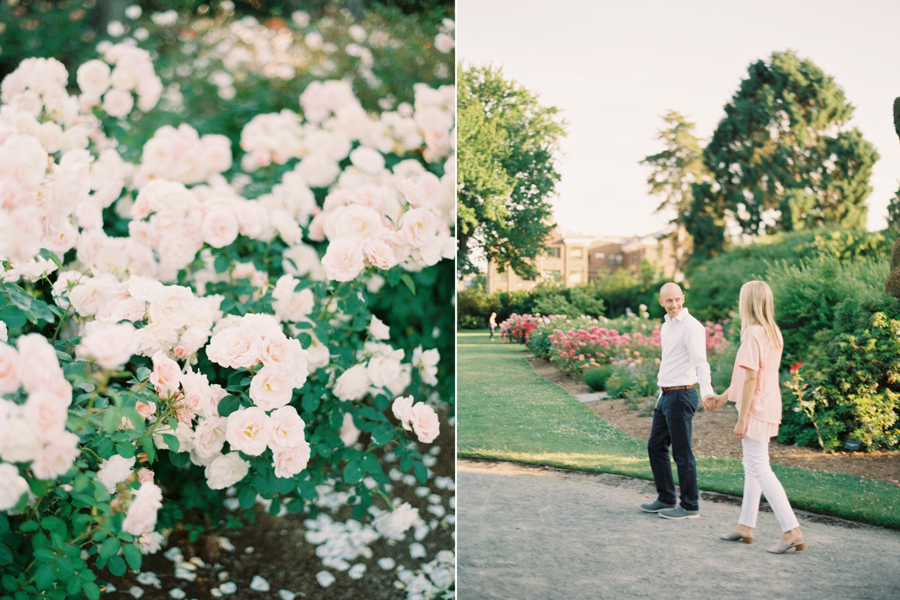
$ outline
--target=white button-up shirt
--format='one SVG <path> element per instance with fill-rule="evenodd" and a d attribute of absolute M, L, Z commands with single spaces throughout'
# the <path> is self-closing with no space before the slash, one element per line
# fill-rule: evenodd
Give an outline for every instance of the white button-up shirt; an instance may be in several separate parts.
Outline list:
<path fill-rule="evenodd" d="M 710 367 L 707 361 L 705 328 L 697 319 L 690 315 L 687 308 L 682 308 L 673 320 L 667 313 L 661 331 L 661 343 L 662 353 L 658 381 L 659 387 L 691 386 L 699 382 L 701 398 L 714 394 L 711 382 Z"/>

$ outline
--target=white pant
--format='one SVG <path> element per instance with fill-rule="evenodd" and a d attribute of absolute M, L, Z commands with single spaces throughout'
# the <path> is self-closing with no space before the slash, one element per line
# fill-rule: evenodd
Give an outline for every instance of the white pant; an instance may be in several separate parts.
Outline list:
<path fill-rule="evenodd" d="M 756 526 L 761 494 L 765 494 L 766 498 L 774 513 L 784 533 L 799 526 L 798 522 L 782 486 L 769 465 L 768 442 L 763 442 L 744 437 L 742 441 L 743 447 L 743 462 L 745 473 L 745 482 L 741 514 L 738 523 L 752 528 Z"/>

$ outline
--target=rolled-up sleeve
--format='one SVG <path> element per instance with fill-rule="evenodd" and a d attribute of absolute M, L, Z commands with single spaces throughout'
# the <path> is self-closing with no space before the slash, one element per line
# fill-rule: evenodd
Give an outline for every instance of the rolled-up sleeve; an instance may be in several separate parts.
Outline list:
<path fill-rule="evenodd" d="M 696 371 L 698 381 L 700 386 L 701 398 L 714 394 L 711 382 L 711 369 L 707 359 L 705 329 L 702 324 L 698 324 L 691 328 L 687 337 L 686 343 L 691 361 Z"/>

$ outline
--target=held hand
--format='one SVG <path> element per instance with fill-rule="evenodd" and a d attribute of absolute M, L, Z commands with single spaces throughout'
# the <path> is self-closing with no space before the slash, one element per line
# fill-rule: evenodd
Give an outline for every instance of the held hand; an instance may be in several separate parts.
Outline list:
<path fill-rule="evenodd" d="M 716 410 L 717 406 L 716 402 L 717 396 L 713 394 L 714 395 L 709 395 L 703 398 L 703 405 L 705 410 L 709 411 Z"/>
<path fill-rule="evenodd" d="M 747 428 L 747 422 L 739 419 L 733 430 L 733 436 L 735 440 L 742 440 L 745 436 Z"/>
<path fill-rule="evenodd" d="M 725 395 L 724 394 L 716 397 L 716 408 L 719 408 L 723 406 L 727 403 L 727 399 Z"/>

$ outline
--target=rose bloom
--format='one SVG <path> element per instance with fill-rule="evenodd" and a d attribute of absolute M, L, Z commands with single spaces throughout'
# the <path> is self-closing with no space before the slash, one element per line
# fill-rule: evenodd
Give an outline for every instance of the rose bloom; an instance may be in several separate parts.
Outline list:
<path fill-rule="evenodd" d="M 104 95 L 102 108 L 108 114 L 113 117 L 122 118 L 126 117 L 132 110 L 134 105 L 134 101 L 131 93 L 114 89 L 109 91 Z"/>
<path fill-rule="evenodd" d="M 134 499 L 126 512 L 126 516 L 122 523 L 122 530 L 136 536 L 153 531 L 156 525 L 158 511 L 162 506 L 162 493 L 159 487 L 151 482 L 142 483 L 135 494 Z"/>
<path fill-rule="evenodd" d="M 304 431 L 305 427 L 305 423 L 293 406 L 285 406 L 273 411 L 270 417 L 272 425 L 272 435 L 268 446 L 274 451 L 296 447 L 305 442 Z"/>
<path fill-rule="evenodd" d="M 439 420 L 433 408 L 425 403 L 418 403 L 411 409 L 412 423 L 412 427 L 420 442 L 425 443 L 430 443 L 439 435 Z"/>
<path fill-rule="evenodd" d="M 142 468 L 137 472 L 138 481 L 141 483 L 153 482 L 155 474 L 151 469 Z"/>
<path fill-rule="evenodd" d="M 205 476 L 207 480 L 207 484 L 210 489 L 218 490 L 227 488 L 239 482 L 249 473 L 250 463 L 241 458 L 238 452 L 231 452 L 231 453 L 217 457 L 205 467 Z"/>
<path fill-rule="evenodd" d="M 276 477 L 283 478 L 289 478 L 302 472 L 307 466 L 311 453 L 309 445 L 304 439 L 299 445 L 282 450 L 275 451 L 273 454 L 273 464 Z"/>
<path fill-rule="evenodd" d="M 154 386 L 158 395 L 162 398 L 170 397 L 178 392 L 180 384 L 180 379 L 181 373 L 180 368 L 176 362 L 165 355 L 162 351 L 158 351 L 152 356 L 153 370 L 150 377 L 150 381 Z"/>
<path fill-rule="evenodd" d="M 399 361 L 388 356 L 376 356 L 369 360 L 367 367 L 367 373 L 373 385 L 377 387 L 382 387 L 393 381 L 400 376 L 401 370 L 401 366 Z"/>
<path fill-rule="evenodd" d="M 100 468 L 97 473 L 97 478 L 107 489 L 109 493 L 114 494 L 116 490 L 116 484 L 126 480 L 131 475 L 135 462 L 135 457 L 125 458 L 119 455 L 113 455 L 109 459 L 102 462 Z"/>
<path fill-rule="evenodd" d="M 378 268 L 384 270 L 394 267 L 397 263 L 397 256 L 393 246 L 388 242 L 383 239 L 375 238 L 368 238 L 363 242 L 363 246 L 365 257 L 369 263 Z"/>
<path fill-rule="evenodd" d="M 65 429 L 68 412 L 66 405 L 60 402 L 58 397 L 47 392 L 38 391 L 29 395 L 22 408 L 22 413 L 28 426 L 40 441 L 47 443 L 62 433 Z"/>
<path fill-rule="evenodd" d="M 43 389 L 47 386 L 49 373 L 55 375 L 61 372 L 56 352 L 52 345 L 41 335 L 36 333 L 18 337 L 17 344 L 20 360 L 18 371 L 23 387 L 30 392 Z"/>
<path fill-rule="evenodd" d="M 14 465 L 5 463 L 0 463 L 0 511 L 5 511 L 14 507 L 29 488 L 27 481 L 20 475 L 18 470 Z"/>
<path fill-rule="evenodd" d="M 349 413 L 345 413 L 343 419 L 342 425 L 339 432 L 339 436 L 345 446 L 349 448 L 356 444 L 357 441 L 361 432 L 354 424 L 352 415 Z"/>
<path fill-rule="evenodd" d="M 446 54 L 450 52 L 455 46 L 455 42 L 452 37 L 444 33 L 439 33 L 435 39 L 435 47 L 440 53 Z"/>
<path fill-rule="evenodd" d="M 385 160 L 382 154 L 375 149 L 364 146 L 361 146 L 350 152 L 349 157 L 353 165 L 364 173 L 374 176 L 382 172 L 385 166 Z"/>
<path fill-rule="evenodd" d="M 406 502 L 394 508 L 393 511 L 386 512 L 374 519 L 373 524 L 377 531 L 383 536 L 387 538 L 399 538 L 400 535 L 420 520 L 418 510 L 411 507 L 410 503 Z"/>
<path fill-rule="evenodd" d="M 112 370 L 124 365 L 137 350 L 137 344 L 136 329 L 129 323 L 105 324 L 91 323 L 76 350 L 76 354 L 79 358 L 92 357 L 101 368 L 108 370 Z"/>
<path fill-rule="evenodd" d="M 99 60 L 89 60 L 81 65 L 78 69 L 76 75 L 76 80 L 81 91 L 87 95 L 99 98 L 109 87 L 109 78 L 111 70 L 109 66 L 104 62 Z"/>
<path fill-rule="evenodd" d="M 266 411 L 286 406 L 292 397 L 294 388 L 294 377 L 292 373 L 278 366 L 265 366 L 253 376 L 250 386 L 249 395 L 256 405 Z"/>
<path fill-rule="evenodd" d="M 204 218 L 201 228 L 201 232 L 203 237 L 203 241 L 215 248 L 222 248 L 229 245 L 235 241 L 239 232 L 239 224 L 233 212 L 223 209 L 212 209 Z"/>
<path fill-rule="evenodd" d="M 227 419 L 222 417 L 211 417 L 200 420 L 195 430 L 194 441 L 194 451 L 202 458 L 211 458 L 220 453 L 226 440 L 226 435 Z"/>
<path fill-rule="evenodd" d="M 161 548 L 165 541 L 165 537 L 161 533 L 154 531 L 147 533 L 142 533 L 136 544 L 143 555 L 154 554 Z"/>
<path fill-rule="evenodd" d="M 346 370 L 346 371 L 338 377 L 333 389 L 334 393 L 339 399 L 344 401 L 361 399 L 368 392 L 371 385 L 371 381 L 365 364 L 358 364 Z"/>
<path fill-rule="evenodd" d="M 430 210 L 423 208 L 416 208 L 409 210 L 400 220 L 401 234 L 406 242 L 415 248 L 421 248 L 427 246 L 437 234 L 437 223 L 434 213 Z"/>
<path fill-rule="evenodd" d="M 397 397 L 392 404 L 392 411 L 394 415 L 402 425 L 405 430 L 411 431 L 412 409 L 414 402 L 413 396 L 406 396 L 404 397 Z"/>
<path fill-rule="evenodd" d="M 237 368 L 247 368 L 257 363 L 260 356 L 262 341 L 260 334 L 248 326 L 233 326 L 222 330 L 213 335 L 207 348 L 207 355 L 210 360 L 224 367 Z"/>
<path fill-rule="evenodd" d="M 381 340 L 388 340 L 390 337 L 390 332 L 389 327 L 382 322 L 378 317 L 373 315 L 370 321 L 369 330 L 374 339 Z"/>
<path fill-rule="evenodd" d="M 227 417 L 226 438 L 233 450 L 241 451 L 248 455 L 257 456 L 263 453 L 267 447 L 271 436 L 271 419 L 262 408 L 256 407 L 242 409 L 233 413 Z"/>
<path fill-rule="evenodd" d="M 35 460 L 43 449 L 43 444 L 32 429 L 28 425 L 24 415 L 14 413 L 8 417 L 7 428 L 7 434 L 4 439 L 0 440 L 0 458 L 11 463 L 23 463 Z"/>
<path fill-rule="evenodd" d="M 38 479 L 47 480 L 57 479 L 66 473 L 71 467 L 80 454 L 78 447 L 79 438 L 75 434 L 65 431 L 53 438 L 50 443 L 45 446 L 40 455 L 29 467 Z"/>
<path fill-rule="evenodd" d="M 0 395 L 12 393 L 16 391 L 20 386 L 20 382 L 18 374 L 19 356 L 15 349 L 5 343 L 0 343 Z"/>
<path fill-rule="evenodd" d="M 340 281 L 350 281 L 356 278 L 363 270 L 365 266 L 363 252 L 358 238 L 349 237 L 335 240 L 330 243 L 322 260 L 326 275 L 330 279 Z"/>

